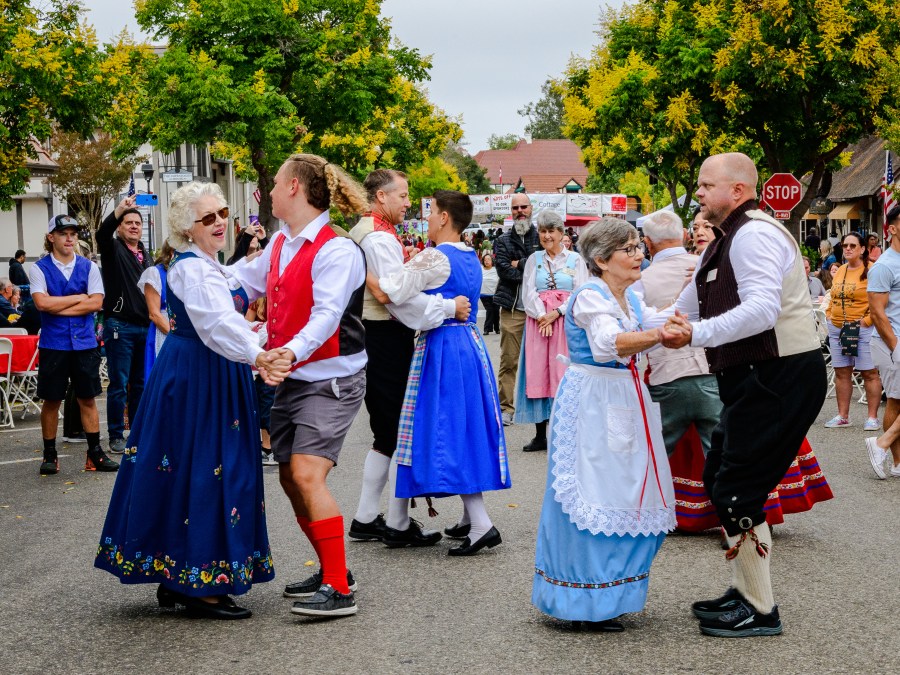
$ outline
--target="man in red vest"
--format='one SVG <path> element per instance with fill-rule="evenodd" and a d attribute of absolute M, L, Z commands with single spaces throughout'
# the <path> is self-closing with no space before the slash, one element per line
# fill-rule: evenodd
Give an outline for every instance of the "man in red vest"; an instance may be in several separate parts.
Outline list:
<path fill-rule="evenodd" d="M 277 388 L 271 414 L 271 444 L 274 457 L 279 463 L 280 481 L 294 509 L 297 520 L 315 550 L 322 567 L 314 576 L 285 588 L 285 596 L 295 598 L 292 613 L 314 616 L 345 616 L 357 613 L 353 591 L 356 586 L 346 566 L 343 516 L 325 481 L 337 461 L 344 439 L 362 403 L 366 386 L 366 355 L 361 317 L 365 284 L 365 261 L 357 244 L 330 226 L 329 209 L 332 204 L 346 214 L 363 212 L 368 205 L 363 189 L 338 167 L 316 155 L 292 155 L 277 172 L 271 194 L 273 214 L 284 222 L 260 257 L 233 271 L 251 298 L 267 295 L 269 349 L 276 349 L 293 363 L 291 375 Z"/>

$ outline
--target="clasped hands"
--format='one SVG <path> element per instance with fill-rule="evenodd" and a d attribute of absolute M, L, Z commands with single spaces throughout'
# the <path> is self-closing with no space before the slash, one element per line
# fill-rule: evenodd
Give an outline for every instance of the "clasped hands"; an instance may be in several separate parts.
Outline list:
<path fill-rule="evenodd" d="M 284 348 L 279 348 L 260 353 L 256 358 L 255 365 L 264 382 L 270 386 L 274 386 L 282 382 L 289 374 L 293 363 L 296 357 L 290 349 Z"/>
<path fill-rule="evenodd" d="M 675 315 L 669 318 L 664 326 L 658 329 L 661 346 L 673 349 L 677 349 L 689 345 L 692 337 L 692 326 L 685 316 L 676 310 Z"/>
<path fill-rule="evenodd" d="M 555 309 L 541 316 L 537 321 L 539 328 L 540 335 L 544 337 L 551 337 L 553 334 L 553 323 L 563 316 Z"/>

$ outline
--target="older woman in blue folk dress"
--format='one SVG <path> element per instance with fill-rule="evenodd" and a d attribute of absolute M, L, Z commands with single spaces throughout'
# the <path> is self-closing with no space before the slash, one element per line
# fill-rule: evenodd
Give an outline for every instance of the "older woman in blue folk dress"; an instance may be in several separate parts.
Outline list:
<path fill-rule="evenodd" d="M 639 279 L 642 257 L 637 230 L 620 219 L 605 218 L 588 226 L 579 241 L 580 252 L 592 277 L 573 293 L 564 319 L 570 362 L 558 390 L 551 415 L 548 476 L 537 540 L 532 602 L 541 611 L 558 619 L 595 623 L 603 631 L 623 631 L 616 617 L 644 609 L 648 588 L 650 566 L 666 534 L 676 526 L 674 491 L 662 435 L 659 412 L 637 372 L 636 357 L 679 327 L 642 331 L 642 322 L 654 313 L 628 287 Z"/>

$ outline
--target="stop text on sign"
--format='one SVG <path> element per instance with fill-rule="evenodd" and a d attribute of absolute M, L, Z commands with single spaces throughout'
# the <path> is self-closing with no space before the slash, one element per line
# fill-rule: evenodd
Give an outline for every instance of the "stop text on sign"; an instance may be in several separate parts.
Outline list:
<path fill-rule="evenodd" d="M 762 197 L 766 205 L 778 212 L 790 212 L 802 199 L 802 185 L 796 177 L 788 173 L 776 173 L 769 178 L 763 186 Z"/>
<path fill-rule="evenodd" d="M 766 185 L 765 196 L 766 201 L 770 203 L 774 201 L 784 200 L 789 201 L 799 197 L 801 189 L 799 185 Z"/>

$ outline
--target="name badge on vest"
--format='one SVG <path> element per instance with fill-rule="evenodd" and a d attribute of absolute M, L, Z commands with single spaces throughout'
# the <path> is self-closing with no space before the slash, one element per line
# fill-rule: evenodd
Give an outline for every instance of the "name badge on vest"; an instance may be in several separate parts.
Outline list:
<path fill-rule="evenodd" d="M 716 280 L 717 276 L 717 269 L 714 269 L 709 271 L 706 277 L 706 283 L 708 283 Z"/>

